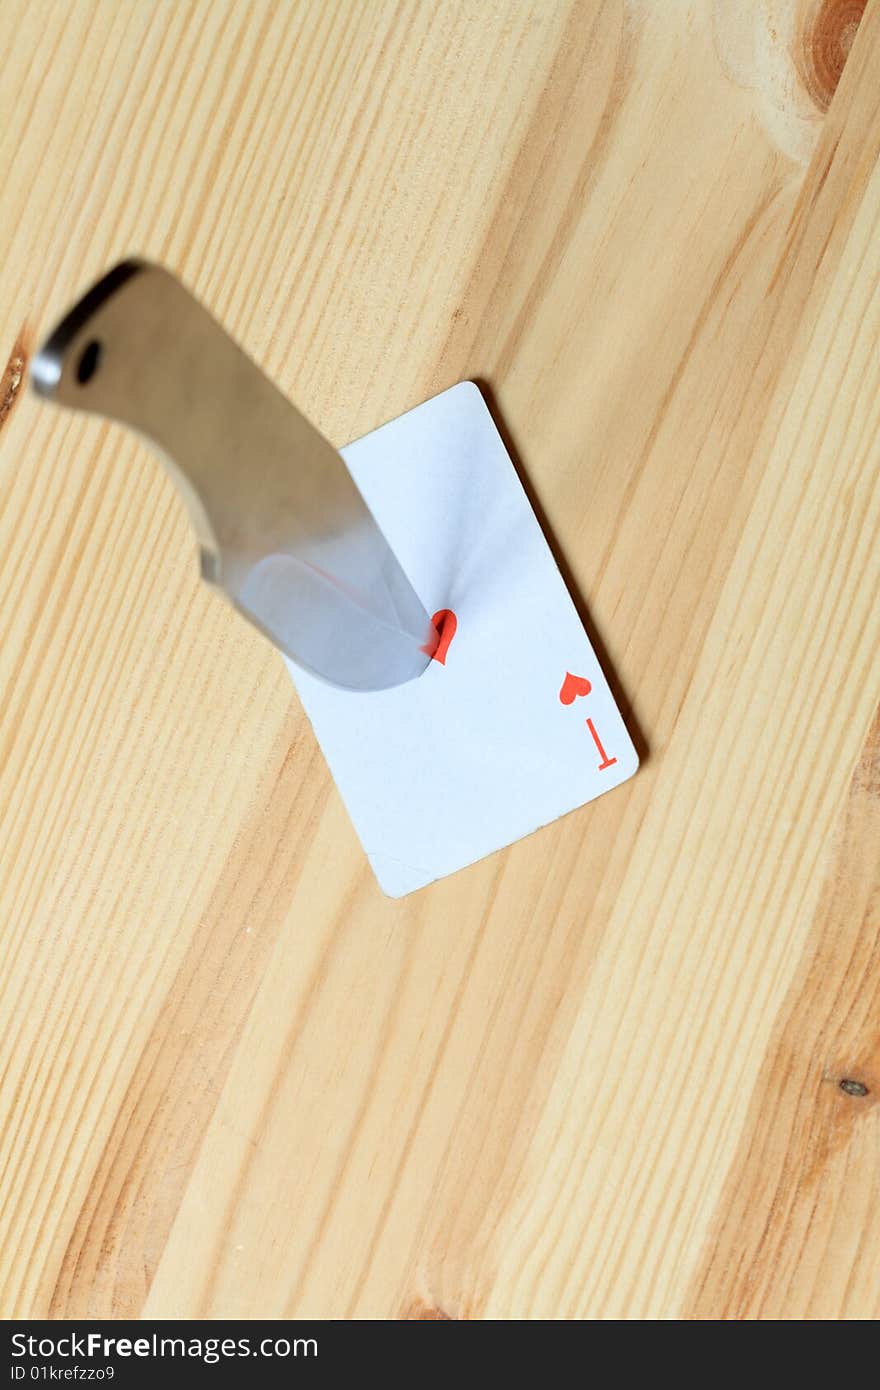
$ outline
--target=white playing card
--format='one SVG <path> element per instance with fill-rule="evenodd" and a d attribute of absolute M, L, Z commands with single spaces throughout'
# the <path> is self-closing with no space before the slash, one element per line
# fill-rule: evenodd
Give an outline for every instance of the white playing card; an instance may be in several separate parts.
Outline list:
<path fill-rule="evenodd" d="M 443 664 L 434 660 L 421 678 L 392 690 L 363 694 L 332 688 L 289 663 L 291 675 L 382 890 L 399 898 L 484 857 L 602 794 L 632 776 L 639 761 L 590 643 L 483 398 L 475 385 L 464 381 L 341 450 L 350 471 L 429 613 L 450 609 L 458 622 Z"/>

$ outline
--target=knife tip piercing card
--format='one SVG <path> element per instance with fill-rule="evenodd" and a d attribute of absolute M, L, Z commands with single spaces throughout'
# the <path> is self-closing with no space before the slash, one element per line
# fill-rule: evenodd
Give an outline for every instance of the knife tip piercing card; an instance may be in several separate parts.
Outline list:
<path fill-rule="evenodd" d="M 341 450 L 364 498 L 441 634 L 440 646 L 423 676 L 390 690 L 358 693 L 331 687 L 288 662 L 290 673 L 379 884 L 387 895 L 398 898 L 463 868 L 609 791 L 636 773 L 638 757 L 585 631 L 478 386 L 464 381 Z"/>

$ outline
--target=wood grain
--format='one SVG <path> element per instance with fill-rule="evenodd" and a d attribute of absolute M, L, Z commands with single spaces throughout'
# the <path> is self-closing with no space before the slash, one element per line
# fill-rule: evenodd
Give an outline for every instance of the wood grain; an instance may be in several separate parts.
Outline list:
<path fill-rule="evenodd" d="M 693 1306 L 697 1316 L 838 1318 L 855 1309 L 866 1318 L 880 1315 L 876 1254 L 880 1233 L 876 1106 L 880 1090 L 880 1040 L 877 1029 L 880 922 L 877 863 L 880 840 L 880 714 L 878 710 L 839 819 L 836 844 L 807 947 L 784 1009 L 782 1026 L 767 1055 L 719 1211 L 719 1229 L 707 1247 L 705 1266 L 694 1281 Z"/>
<path fill-rule="evenodd" d="M 2 295 L 0 313 L 0 564 L 0 1310 L 5 1316 L 877 1317 L 878 951 L 877 701 L 880 672 L 880 11 L 875 3 L 468 0 L 311 3 L 10 0 L 0 98 Z M 465 376 L 481 382 L 640 743 L 644 769 L 619 791 L 470 870 L 395 904 L 377 890 L 277 655 L 200 585 L 184 510 L 152 457 L 118 429 L 51 410 L 22 391 L 22 367 L 35 334 L 111 261 L 134 251 L 168 262 L 330 437 L 341 444 Z"/>

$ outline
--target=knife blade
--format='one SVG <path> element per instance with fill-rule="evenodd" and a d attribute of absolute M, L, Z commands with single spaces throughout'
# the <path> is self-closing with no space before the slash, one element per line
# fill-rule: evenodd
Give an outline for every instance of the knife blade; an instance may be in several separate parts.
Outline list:
<path fill-rule="evenodd" d="M 77 302 L 46 340 L 31 363 L 31 379 L 38 394 L 62 405 L 102 415 L 131 427 L 150 442 L 168 468 L 187 505 L 199 544 L 202 575 L 292 660 L 332 684 L 357 691 L 385 689 L 416 678 L 426 669 L 439 636 L 337 451 L 230 338 L 208 311 L 162 266 L 130 259 L 114 267 Z"/>

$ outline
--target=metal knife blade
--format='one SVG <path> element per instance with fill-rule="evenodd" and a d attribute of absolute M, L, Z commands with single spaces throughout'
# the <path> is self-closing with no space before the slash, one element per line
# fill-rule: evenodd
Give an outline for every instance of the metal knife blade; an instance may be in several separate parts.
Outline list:
<path fill-rule="evenodd" d="M 424 672 L 438 639 L 435 628 L 336 450 L 280 392 L 176 278 L 160 266 L 132 259 L 116 266 L 85 294 L 47 339 L 31 363 L 31 378 L 37 393 L 60 404 L 110 417 L 135 429 L 155 446 L 186 500 L 200 545 L 202 574 L 287 655 L 304 668 L 335 685 L 359 691 L 383 689 L 407 682 Z"/>

